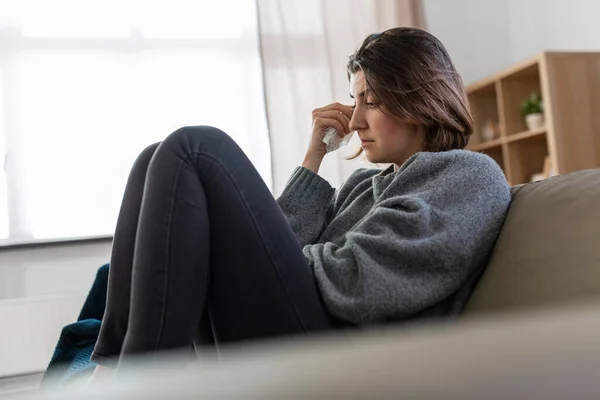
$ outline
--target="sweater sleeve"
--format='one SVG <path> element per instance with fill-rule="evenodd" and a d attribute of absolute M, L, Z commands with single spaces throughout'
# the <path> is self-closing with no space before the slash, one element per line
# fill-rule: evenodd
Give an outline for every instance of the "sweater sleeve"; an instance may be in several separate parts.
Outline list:
<path fill-rule="evenodd" d="M 317 240 L 327 221 L 328 217 L 328 213 L 331 213 L 333 199 L 335 191 L 326 180 L 313 172 L 305 168 L 298 167 L 292 175 L 283 192 L 277 201 L 301 246 L 313 243 Z"/>
<path fill-rule="evenodd" d="M 313 270 L 325 303 L 332 314 L 351 322 L 359 324 L 406 318 L 441 302 L 457 291 L 478 268 L 483 268 L 501 227 L 510 199 L 509 189 L 500 170 L 491 160 L 465 166 L 438 165 L 425 159 L 418 165 L 411 166 L 412 170 L 404 171 L 391 188 L 387 189 L 366 216 L 347 233 L 342 241 L 321 243 L 306 246 L 303 250 Z M 394 191 L 394 185 L 411 189 Z"/>

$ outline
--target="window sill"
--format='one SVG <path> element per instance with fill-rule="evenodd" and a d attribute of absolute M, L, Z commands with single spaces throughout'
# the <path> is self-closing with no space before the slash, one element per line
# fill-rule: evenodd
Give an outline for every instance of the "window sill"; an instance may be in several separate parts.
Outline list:
<path fill-rule="evenodd" d="M 99 243 L 112 241 L 114 235 L 97 235 L 95 236 L 86 236 L 66 238 L 38 239 L 14 240 L 7 239 L 3 240 L 0 240 L 0 251 L 4 250 L 13 249 L 33 248 L 46 247 L 60 245 Z"/>

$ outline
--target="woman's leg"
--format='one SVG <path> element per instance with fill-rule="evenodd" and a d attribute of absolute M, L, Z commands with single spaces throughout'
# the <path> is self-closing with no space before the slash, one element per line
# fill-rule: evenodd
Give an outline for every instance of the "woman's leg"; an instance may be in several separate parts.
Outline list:
<path fill-rule="evenodd" d="M 217 341 L 226 342 L 328 329 L 334 325 L 320 299 L 312 273 L 288 224 L 273 197 L 248 159 L 231 138 L 217 129 L 209 127 L 187 127 L 175 132 L 162 142 L 152 159 L 147 174 L 134 252 L 130 319 L 121 355 L 165 349 L 189 347 L 197 333 L 202 312 L 209 311 Z"/>
<path fill-rule="evenodd" d="M 105 311 L 107 292 L 109 269 L 109 264 L 105 264 L 98 269 L 92 286 L 87 296 L 83 306 L 77 319 L 77 321 L 88 319 L 93 319 L 102 320 Z"/>
<path fill-rule="evenodd" d="M 130 172 L 126 186 L 118 218 L 112 246 L 111 262 L 108 271 L 108 285 L 106 305 L 98 342 L 93 359 L 97 363 L 109 366 L 111 364 L 116 365 L 126 334 L 129 315 L 132 270 L 137 228 L 148 166 L 153 155 L 159 144 L 157 143 L 147 147 L 137 158 Z M 104 355 L 108 358 L 103 358 L 99 356 Z M 109 357 L 113 358 L 112 362 Z"/>

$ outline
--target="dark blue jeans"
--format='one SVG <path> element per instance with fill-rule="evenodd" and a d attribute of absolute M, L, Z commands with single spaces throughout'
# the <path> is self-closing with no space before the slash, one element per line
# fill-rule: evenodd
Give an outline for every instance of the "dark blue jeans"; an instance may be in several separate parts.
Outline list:
<path fill-rule="evenodd" d="M 130 354 L 189 347 L 195 339 L 219 344 L 332 329 L 338 325 L 324 308 L 312 272 L 290 227 L 272 195 L 247 157 L 231 138 L 215 127 L 197 126 L 179 129 L 159 144 L 152 145 L 141 153 L 130 173 L 117 223 L 110 264 L 107 303 L 100 333 L 92 359 L 101 364 L 124 359 Z"/>

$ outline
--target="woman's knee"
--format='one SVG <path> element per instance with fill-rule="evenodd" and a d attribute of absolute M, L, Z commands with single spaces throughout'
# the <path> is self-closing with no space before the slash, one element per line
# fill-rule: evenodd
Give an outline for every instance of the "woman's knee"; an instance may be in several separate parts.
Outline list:
<path fill-rule="evenodd" d="M 161 142 L 157 142 L 146 147 L 138 156 L 134 164 L 134 166 L 142 166 L 146 169 L 149 163 L 156 151 Z"/>
<path fill-rule="evenodd" d="M 221 130 L 215 127 L 209 126 L 187 126 L 179 129 L 170 134 L 163 142 L 167 145 L 174 145 L 181 146 L 190 151 L 198 151 L 202 150 L 206 151 L 215 146 L 222 146 L 225 144 L 235 144 L 231 137 Z"/>
<path fill-rule="evenodd" d="M 107 279 L 109 271 L 109 263 L 106 263 L 98 269 L 96 275 L 96 279 L 103 279 L 101 280 Z"/>

